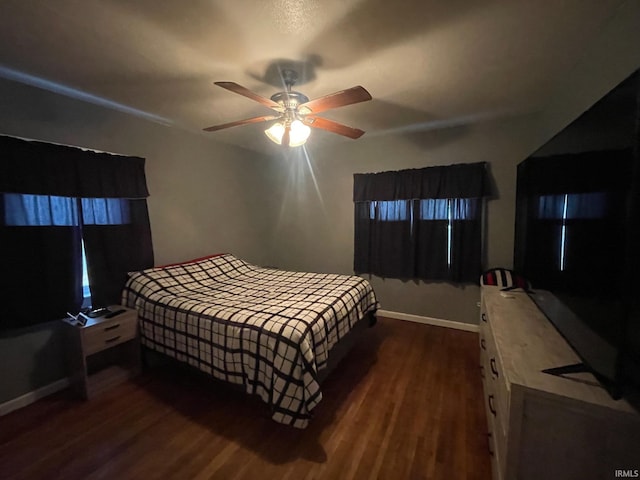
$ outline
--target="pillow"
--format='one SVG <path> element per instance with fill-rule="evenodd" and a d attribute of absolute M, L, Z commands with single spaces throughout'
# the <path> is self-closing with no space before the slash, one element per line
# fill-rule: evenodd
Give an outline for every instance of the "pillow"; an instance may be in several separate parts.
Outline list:
<path fill-rule="evenodd" d="M 480 276 L 480 285 L 490 285 L 502 287 L 503 290 L 519 288 L 526 290 L 531 290 L 531 283 L 523 276 L 509 269 L 503 268 L 494 268 L 486 271 Z"/>

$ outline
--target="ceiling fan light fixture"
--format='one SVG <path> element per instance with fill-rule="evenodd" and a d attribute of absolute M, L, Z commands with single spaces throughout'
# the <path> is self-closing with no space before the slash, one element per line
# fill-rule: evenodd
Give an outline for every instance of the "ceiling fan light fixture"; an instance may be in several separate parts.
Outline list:
<path fill-rule="evenodd" d="M 306 125 L 299 120 L 295 120 L 291 123 L 290 130 L 289 146 L 294 147 L 304 145 L 310 134 L 310 127 Z M 281 145 L 283 136 L 285 131 L 285 125 L 281 122 L 275 122 L 269 129 L 265 130 L 265 134 L 270 140 L 279 145 Z"/>
<path fill-rule="evenodd" d="M 278 114 L 259 116 L 204 128 L 204 131 L 212 132 L 241 125 L 275 121 L 265 132 L 268 138 L 276 144 L 295 147 L 305 144 L 310 134 L 310 127 L 323 130 L 353 139 L 359 138 L 366 132 L 316 115 L 322 112 L 336 108 L 371 100 L 371 94 L 361 86 L 354 87 L 311 100 L 304 94 L 290 90 L 298 76 L 295 71 L 285 70 L 282 75 L 287 90 L 273 94 L 270 99 L 262 96 L 236 83 L 227 81 L 214 83 L 218 86 L 248 98 L 269 108 Z"/>
<path fill-rule="evenodd" d="M 266 135 L 269 139 L 275 143 L 280 145 L 282 141 L 282 137 L 284 133 L 284 125 L 280 122 L 276 122 L 270 127 L 264 131 Z"/>

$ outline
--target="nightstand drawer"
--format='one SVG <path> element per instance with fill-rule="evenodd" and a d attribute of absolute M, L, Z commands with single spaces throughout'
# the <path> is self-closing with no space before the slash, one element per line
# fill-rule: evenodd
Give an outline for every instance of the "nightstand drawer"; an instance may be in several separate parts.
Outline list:
<path fill-rule="evenodd" d="M 133 339 L 136 337 L 137 329 L 137 315 L 133 312 L 126 312 L 109 320 L 103 321 L 83 330 L 83 343 L 85 355 L 89 355 Z"/>

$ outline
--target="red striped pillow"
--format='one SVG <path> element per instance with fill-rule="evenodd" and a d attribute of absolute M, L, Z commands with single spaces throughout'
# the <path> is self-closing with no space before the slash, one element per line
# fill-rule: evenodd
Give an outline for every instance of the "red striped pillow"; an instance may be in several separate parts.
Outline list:
<path fill-rule="evenodd" d="M 531 288 L 530 282 L 521 275 L 509 269 L 503 268 L 494 268 L 486 271 L 481 275 L 480 282 L 481 285 L 492 285 L 507 288 L 511 287 L 516 288 L 521 288 L 527 290 Z"/>

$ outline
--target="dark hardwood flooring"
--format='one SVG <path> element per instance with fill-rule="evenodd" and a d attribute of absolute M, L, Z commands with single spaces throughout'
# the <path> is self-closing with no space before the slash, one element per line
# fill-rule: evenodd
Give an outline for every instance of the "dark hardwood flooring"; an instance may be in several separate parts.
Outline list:
<path fill-rule="evenodd" d="M 489 480 L 491 476 L 481 384 L 478 368 L 477 334 L 381 318 L 375 328 L 369 329 L 323 384 L 323 398 L 308 429 L 298 430 L 272 422 L 266 405 L 259 400 L 201 376 L 170 368 L 155 368 L 87 402 L 74 399 L 68 389 L 0 418 L 0 478 L 16 479 L 276 479 L 280 480 L 317 479 L 446 479 Z"/>

